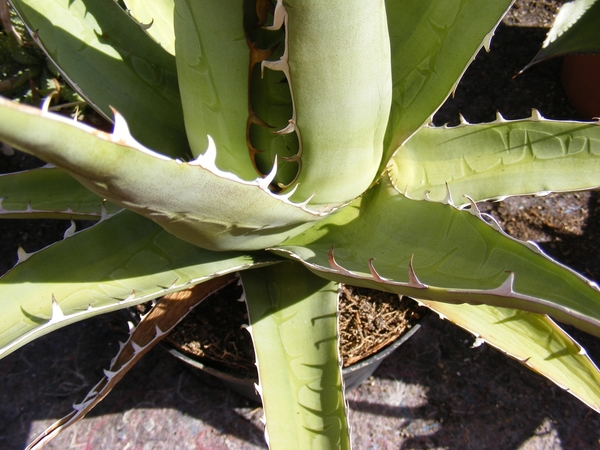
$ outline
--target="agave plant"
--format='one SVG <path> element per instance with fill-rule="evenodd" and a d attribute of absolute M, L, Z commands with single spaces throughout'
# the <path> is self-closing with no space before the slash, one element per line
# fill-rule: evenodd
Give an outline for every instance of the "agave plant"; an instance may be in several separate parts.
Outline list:
<path fill-rule="evenodd" d="M 272 448 L 348 448 L 349 438 L 337 340 L 337 283 L 344 282 L 413 297 L 566 389 L 600 412 L 600 372 L 584 352 L 548 315 L 600 337 L 600 292 L 594 283 L 550 259 L 534 245 L 512 239 L 477 209 L 476 201 L 514 195 L 588 189 L 600 186 L 600 128 L 597 123 L 547 121 L 535 111 L 528 120 L 508 121 L 499 116 L 494 123 L 435 128 L 430 119 L 456 85 L 479 49 L 486 47 L 511 0 L 356 1 L 235 0 L 223 2 L 177 0 L 125 1 L 127 9 L 110 0 L 10 0 L 45 52 L 87 101 L 115 123 L 110 135 L 51 113 L 0 100 L 0 139 L 51 164 L 43 168 L 0 177 L 1 217 L 99 219 L 97 224 L 31 255 L 21 253 L 19 263 L 0 279 L 0 351 L 2 356 L 55 329 L 92 316 L 162 298 L 131 334 L 101 381 L 75 409 L 32 444 L 38 446 L 81 417 L 103 398 L 129 367 L 209 293 L 241 277 L 256 355 L 268 442 Z"/>
<path fill-rule="evenodd" d="M 554 22 L 545 39 L 540 50 L 527 67 L 547 59 L 568 54 L 595 53 L 600 53 L 600 37 L 597 31 L 600 24 L 600 3 L 596 0 L 573 0 L 563 4 L 559 9 Z"/>

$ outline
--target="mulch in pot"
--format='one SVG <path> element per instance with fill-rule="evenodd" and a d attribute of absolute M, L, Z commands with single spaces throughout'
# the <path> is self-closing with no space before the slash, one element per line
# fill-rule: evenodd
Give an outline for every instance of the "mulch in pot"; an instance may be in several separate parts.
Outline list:
<path fill-rule="evenodd" d="M 240 285 L 231 284 L 207 299 L 195 308 L 170 334 L 165 341 L 186 355 L 215 368 L 234 374 L 257 376 L 256 372 L 254 352 L 250 335 L 243 327 L 249 323 L 245 303 L 239 300 L 242 293 Z M 341 290 L 339 325 L 340 331 L 340 349 L 344 367 L 354 364 L 376 353 L 393 342 L 408 331 L 424 317 L 428 310 L 409 298 L 371 289 L 342 285 Z"/>

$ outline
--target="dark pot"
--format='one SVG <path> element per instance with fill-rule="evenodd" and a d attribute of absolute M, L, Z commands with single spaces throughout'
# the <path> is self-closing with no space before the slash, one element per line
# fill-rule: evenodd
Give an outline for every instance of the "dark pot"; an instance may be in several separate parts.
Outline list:
<path fill-rule="evenodd" d="M 583 55 L 568 55 L 564 57 L 562 72 L 562 81 L 566 93 L 574 107 L 577 109 L 584 119 L 590 120 L 600 117 L 600 54 L 587 54 Z"/>
<path fill-rule="evenodd" d="M 346 392 L 356 388 L 374 372 L 385 358 L 392 354 L 398 347 L 416 333 L 421 325 L 417 324 L 391 344 L 371 356 L 343 369 L 343 375 Z M 228 387 L 236 392 L 253 401 L 260 402 L 261 400 L 255 389 L 255 385 L 258 380 L 250 376 L 234 375 L 209 366 L 184 354 L 178 350 L 167 344 L 167 350 L 173 355 L 190 366 L 194 370 L 199 370 L 203 372 L 214 376 L 218 378 Z"/>

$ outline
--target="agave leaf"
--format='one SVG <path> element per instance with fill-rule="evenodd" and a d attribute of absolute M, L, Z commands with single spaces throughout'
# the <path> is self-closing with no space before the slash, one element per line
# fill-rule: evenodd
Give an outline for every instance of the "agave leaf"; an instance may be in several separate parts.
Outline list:
<path fill-rule="evenodd" d="M 432 200 L 443 201 L 449 189 L 455 206 L 469 204 L 465 194 L 476 201 L 500 198 L 513 195 L 540 194 L 552 191 L 570 191 L 600 187 L 600 123 L 560 122 L 543 119 L 535 110 L 530 120 L 506 121 L 500 117 L 496 122 L 476 125 L 465 124 L 452 128 L 423 127 L 394 154 L 390 170 L 395 184 L 399 191 L 411 198 L 422 199 L 427 195 Z"/>
<path fill-rule="evenodd" d="M 140 26 L 134 21 L 114 1 L 74 0 L 11 0 L 12 4 L 51 60 L 75 89 L 107 118 L 112 119 L 111 107 L 117 108 L 130 122 L 133 134 L 143 143 L 159 152 L 177 157 L 183 157 L 189 152 L 185 133 L 174 58 L 144 33 Z"/>
<path fill-rule="evenodd" d="M 477 0 L 432 0 L 428 1 L 414 0 L 405 1 L 387 0 L 386 4 L 392 52 L 393 88 L 393 101 L 386 139 L 384 163 L 401 144 L 432 117 L 448 96 L 455 88 L 467 67 L 482 47 L 488 48 L 493 32 L 514 0 L 498 0 L 481 2 Z"/>
<path fill-rule="evenodd" d="M 279 71 L 288 84 L 293 106 L 292 117 L 282 117 L 289 125 L 279 133 L 297 133 L 300 148 L 294 157 L 298 162 L 297 188 L 292 197 L 295 201 L 303 201 L 310 197 L 312 204 L 341 204 L 358 196 L 371 184 L 376 175 L 381 160 L 383 139 L 391 100 L 391 82 L 389 41 L 383 1 L 366 3 L 360 0 L 329 2 L 305 1 L 278 1 L 274 12 L 273 33 L 285 29 L 285 49 L 280 59 L 263 61 L 262 69 Z M 249 120 L 249 82 L 250 50 L 247 38 L 239 27 L 244 21 L 242 0 L 225 3 L 179 0 L 175 9 L 176 56 L 187 130 L 191 130 L 190 143 L 195 155 L 205 152 L 209 134 L 218 147 L 217 166 L 247 180 L 256 176 L 246 138 L 246 127 Z"/>
<path fill-rule="evenodd" d="M 421 299 L 452 303 L 486 304 L 549 314 L 562 322 L 571 324 L 600 337 L 600 292 L 596 286 L 571 270 L 552 261 L 535 246 L 512 239 L 483 220 L 475 207 L 468 211 L 460 211 L 447 204 L 411 200 L 396 192 L 384 179 L 381 184 L 370 191 L 363 206 L 359 201 L 316 224 L 311 228 L 274 249 L 302 262 L 312 270 L 330 279 L 393 292 Z"/>
<path fill-rule="evenodd" d="M 175 56 L 175 40 L 173 18 L 174 4 L 174 0 L 124 0 L 127 7 L 134 18 L 142 25 L 146 32 L 170 54 Z"/>
<path fill-rule="evenodd" d="M 81 219 L 93 220 L 102 218 L 102 214 L 113 214 L 121 209 L 116 205 L 105 202 L 99 197 L 88 190 L 62 169 L 51 167 L 42 168 L 9 174 L 0 175 L 0 217 L 9 219 L 20 218 L 30 219 L 35 218 L 70 219 L 74 220 Z"/>
<path fill-rule="evenodd" d="M 215 278 L 190 288 L 163 296 L 157 304 L 143 317 L 138 325 L 131 330 L 127 341 L 121 344 L 118 354 L 112 359 L 109 369 L 104 371 L 104 376 L 88 393 L 83 401 L 73 406 L 73 411 L 50 426 L 27 446 L 25 450 L 33 450 L 40 449 L 63 430 L 79 421 L 110 393 L 113 388 L 134 365 L 151 349 L 172 331 L 177 324 L 186 317 L 189 312 L 209 296 L 226 285 L 235 281 L 237 277 L 233 275 Z"/>
<path fill-rule="evenodd" d="M 122 117 L 118 116 L 114 133 L 110 135 L 58 116 L 0 98 L 0 136 L 8 143 L 64 169 L 85 186 L 103 198 L 152 219 L 175 236 L 199 246 L 216 250 L 262 249 L 280 242 L 307 227 L 307 223 L 317 220 L 329 213 L 331 209 L 311 210 L 304 204 L 291 203 L 288 197 L 274 194 L 268 189 L 270 180 L 260 178 L 248 183 L 231 174 L 220 171 L 214 164 L 216 150 L 212 144 L 204 155 L 188 163 L 170 159 L 143 147 L 132 138 Z M 24 129 L 37 129 L 36 133 L 20 133 Z"/>
<path fill-rule="evenodd" d="M 547 316 L 509 309 L 487 306 L 457 305 L 428 301 L 422 301 L 425 305 L 472 333 L 478 338 L 485 341 L 516 359 L 529 368 L 543 375 L 578 398 L 595 411 L 600 412 L 600 372 L 581 346 Z"/>
<path fill-rule="evenodd" d="M 188 244 L 174 237 L 152 222 L 129 211 L 122 211 L 94 226 L 29 256 L 0 279 L 0 295 L 3 314 L 0 318 L 0 356 L 4 356 L 36 338 L 69 324 L 101 314 L 133 306 L 169 293 L 184 289 L 214 277 L 256 265 L 273 263 L 276 259 L 263 253 L 249 254 L 234 252 L 210 252 Z"/>
<path fill-rule="evenodd" d="M 564 3 L 561 7 L 549 32 L 539 52 L 524 70 L 543 60 L 562 55 L 576 53 L 596 53 L 600 52 L 600 8 L 600 3 L 596 0 L 574 0 Z"/>
<path fill-rule="evenodd" d="M 349 448 L 349 437 L 346 419 L 346 408 L 343 394 L 340 357 L 338 347 L 337 316 L 338 293 L 336 284 L 315 276 L 298 264 L 286 263 L 241 273 L 249 312 L 250 330 L 255 348 L 259 378 L 258 390 L 262 398 L 266 419 L 266 438 L 271 448 L 326 448 L 344 449 Z"/>

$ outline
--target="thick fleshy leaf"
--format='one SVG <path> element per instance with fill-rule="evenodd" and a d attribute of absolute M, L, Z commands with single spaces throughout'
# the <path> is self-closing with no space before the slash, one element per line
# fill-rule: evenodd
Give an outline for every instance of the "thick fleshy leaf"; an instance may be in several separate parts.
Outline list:
<path fill-rule="evenodd" d="M 279 246 L 275 250 L 301 261 L 322 276 L 335 280 L 391 291 L 417 298 L 452 303 L 486 304 L 549 314 L 562 322 L 571 324 L 600 337 L 600 292 L 595 284 L 551 260 L 532 244 L 526 244 L 509 237 L 483 220 L 477 210 L 461 211 L 447 204 L 412 200 L 397 192 L 383 179 L 380 185 L 373 188 L 362 200 L 314 225 L 311 229 Z"/>
<path fill-rule="evenodd" d="M 380 165 L 383 141 L 391 99 L 391 83 L 389 38 L 383 1 L 342 0 L 325 2 L 313 0 L 293 1 L 278 1 L 273 12 L 272 32 L 285 28 L 285 50 L 279 59 L 262 61 L 262 69 L 280 72 L 282 80 L 287 81 L 293 104 L 292 116 L 281 118 L 287 122 L 286 128 L 275 132 L 298 134 L 298 154 L 289 157 L 299 161 L 297 182 L 285 192 L 294 192 L 292 197 L 296 202 L 310 199 L 314 205 L 344 203 L 361 194 L 372 182 Z M 209 135 L 218 147 L 217 166 L 248 180 L 257 176 L 251 161 L 246 132 L 251 120 L 248 87 L 251 49 L 244 28 L 243 1 L 218 2 L 179 0 L 175 9 L 176 56 L 187 130 L 191 132 L 189 138 L 195 156 L 205 151 Z M 248 2 L 247 10 L 266 2 Z"/>
<path fill-rule="evenodd" d="M 445 199 L 449 189 L 455 206 L 463 205 L 469 202 L 465 195 L 476 201 L 501 198 L 513 195 L 542 194 L 554 191 L 571 191 L 600 187 L 600 122 L 589 123 L 552 121 L 541 118 L 536 111 L 531 120 L 506 121 L 501 118 L 494 123 L 475 125 L 465 124 L 452 128 L 423 127 L 395 153 L 390 166 L 390 172 L 397 189 L 410 198 L 424 199 L 426 195 L 432 200 L 441 201 Z"/>
<path fill-rule="evenodd" d="M 174 4 L 174 0 L 123 0 L 134 18 L 141 24 L 148 34 L 166 50 L 170 54 L 175 55 L 175 39 L 173 19 Z"/>
<path fill-rule="evenodd" d="M 544 42 L 542 48 L 525 69 L 543 60 L 550 58 L 567 54 L 588 53 L 600 53 L 600 2 L 596 0 L 572 0 L 562 5 Z"/>
<path fill-rule="evenodd" d="M 150 350 L 172 331 L 175 326 L 194 308 L 210 295 L 230 283 L 238 279 L 235 275 L 229 275 L 212 279 L 188 289 L 176 292 L 163 296 L 130 332 L 128 340 L 120 345 L 119 353 L 111 360 L 110 368 L 104 371 L 104 376 L 88 393 L 83 401 L 73 405 L 73 410 L 66 416 L 60 419 L 45 430 L 32 442 L 27 446 L 26 450 L 37 450 L 41 448 L 60 433 L 80 420 L 108 395 L 113 388 L 134 365 Z"/>
<path fill-rule="evenodd" d="M 211 252 L 188 244 L 174 237 L 152 222 L 129 211 L 122 211 L 111 218 L 29 256 L 0 279 L 0 356 L 4 356 L 25 344 L 39 337 L 63 326 L 101 314 L 133 306 L 169 293 L 181 290 L 211 278 L 257 265 L 272 263 L 278 259 L 265 253 L 249 254 L 233 252 Z"/>
<path fill-rule="evenodd" d="M 0 175 L 0 217 L 9 219 L 20 218 L 30 219 L 37 218 L 70 219 L 74 220 L 81 219 L 93 220 L 102 218 L 102 214 L 112 214 L 122 209 L 116 205 L 108 203 L 84 187 L 66 172 L 58 168 L 43 167 L 38 169 L 15 173 Z"/>
<path fill-rule="evenodd" d="M 458 305 L 427 301 L 422 302 L 445 318 L 448 319 L 472 333 L 478 338 L 477 344 L 485 341 L 516 359 L 529 368 L 543 375 L 578 398 L 596 411 L 600 413 L 600 372 L 595 364 L 589 358 L 584 349 L 547 316 L 509 309 L 486 306 Z"/>
<path fill-rule="evenodd" d="M 495 28 L 514 0 L 481 1 L 477 0 L 411 0 L 405 1 L 387 0 L 386 4 L 392 52 L 393 96 L 392 110 L 387 130 L 384 163 L 399 146 L 420 127 L 429 120 L 453 90 L 469 64 L 483 46 L 488 47 Z"/>
<path fill-rule="evenodd" d="M 337 285 L 314 275 L 301 266 L 289 262 L 275 266 L 243 272 L 242 277 L 249 312 L 250 330 L 255 348 L 259 378 L 258 391 L 262 398 L 266 419 L 266 438 L 271 448 L 302 449 L 316 448 L 323 449 L 349 449 L 349 437 L 346 419 L 346 409 L 343 394 L 337 325 L 337 310 L 338 298 Z"/>
<path fill-rule="evenodd" d="M 35 33 L 36 40 L 74 88 L 88 101 L 102 112 L 108 119 L 112 118 L 111 107 L 116 108 L 126 117 L 136 138 L 156 151 L 176 157 L 185 157 L 189 152 L 185 133 L 174 58 L 143 32 L 140 26 L 133 20 L 114 1 L 78 0 L 10 0 L 29 29 Z"/>
<path fill-rule="evenodd" d="M 189 163 L 170 159 L 143 147 L 132 138 L 122 117 L 118 116 L 114 134 L 107 134 L 56 115 L 0 98 L 0 138 L 14 146 L 64 169 L 85 186 L 101 197 L 149 218 L 180 238 L 199 246 L 215 250 L 255 250 L 279 243 L 307 227 L 307 223 L 317 220 L 331 211 L 327 209 L 316 211 L 308 209 L 305 204 L 292 203 L 288 197 L 274 194 L 268 189 L 270 180 L 259 178 L 249 183 L 215 167 L 216 150 L 212 141 L 207 152 Z M 36 133 L 23 133 L 34 128 Z"/>

